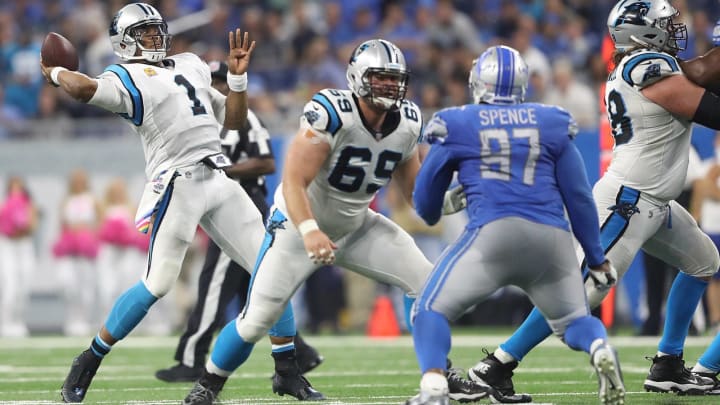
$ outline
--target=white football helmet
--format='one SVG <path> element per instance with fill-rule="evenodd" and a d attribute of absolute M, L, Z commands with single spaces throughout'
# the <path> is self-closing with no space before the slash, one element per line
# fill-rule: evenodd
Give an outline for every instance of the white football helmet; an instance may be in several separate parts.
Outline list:
<path fill-rule="evenodd" d="M 609 32 L 617 50 L 624 52 L 636 47 L 648 48 L 673 54 L 685 49 L 687 41 L 687 29 L 684 23 L 674 23 L 673 18 L 678 16 L 679 12 L 672 6 L 668 0 L 647 0 L 643 1 L 621 0 L 613 8 L 608 17 L 607 24 Z"/>
<path fill-rule="evenodd" d="M 527 65 L 517 50 L 507 46 L 494 46 L 489 48 L 473 61 L 473 66 L 469 75 L 469 84 L 473 97 L 474 103 L 504 104 L 515 104 L 524 102 L 529 80 L 529 74 Z"/>
<path fill-rule="evenodd" d="M 362 43 L 356 48 L 351 55 L 346 75 L 349 87 L 356 96 L 364 98 L 377 107 L 384 110 L 390 110 L 398 108 L 406 93 L 409 75 L 403 53 L 398 47 L 388 41 L 380 39 L 373 39 Z M 396 84 L 371 85 L 370 77 L 375 74 L 395 78 Z"/>
<path fill-rule="evenodd" d="M 171 37 L 168 33 L 167 25 L 160 13 L 153 6 L 143 3 L 132 3 L 119 10 L 115 15 L 110 26 L 109 33 L 114 52 L 118 56 L 125 61 L 144 60 L 153 63 L 159 62 L 165 58 L 171 43 Z M 153 36 L 155 46 L 148 48 L 144 47 L 141 40 L 150 26 L 157 27 L 159 34 Z M 141 51 L 140 55 L 136 55 L 138 49 Z"/>

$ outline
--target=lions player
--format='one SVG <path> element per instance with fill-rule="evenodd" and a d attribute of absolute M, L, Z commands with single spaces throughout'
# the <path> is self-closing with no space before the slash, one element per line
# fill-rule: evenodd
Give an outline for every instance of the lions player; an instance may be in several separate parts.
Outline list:
<path fill-rule="evenodd" d="M 711 395 L 720 395 L 720 381 L 717 379 L 720 372 L 720 334 L 717 334 L 709 346 L 701 356 L 696 364 L 692 369 L 692 372 L 704 377 L 711 378 L 714 383 L 714 387 L 704 393 Z M 707 58 L 712 54 L 718 55 L 720 48 L 720 20 L 718 20 L 713 31 L 712 41 L 715 48 L 703 57 Z M 716 82 L 712 88 L 716 94 L 720 94 L 720 87 Z"/>
<path fill-rule="evenodd" d="M 218 122 L 230 129 L 241 129 L 247 118 L 246 72 L 255 43 L 239 30 L 229 33 L 228 82 L 231 92 L 225 97 L 212 87 L 209 67 L 194 54 L 186 53 L 166 58 L 170 43 L 166 22 L 154 7 L 142 2 L 124 6 L 114 17 L 109 33 L 115 53 L 127 63 L 111 65 L 96 79 L 60 67 L 40 66 L 46 78 L 76 99 L 118 113 L 130 123 L 142 140 L 146 161 L 146 174 L 149 179 L 139 207 L 136 221 L 138 228 L 147 231 L 152 221 L 151 243 L 147 269 L 138 283 L 118 298 L 102 328 L 88 349 L 75 358 L 61 390 L 64 402 L 82 402 L 103 357 L 142 320 L 150 307 L 168 292 L 179 275 L 183 258 L 199 224 L 232 260 L 248 270 L 254 263 L 264 234 L 260 213 L 241 186 L 225 174 L 222 168 L 230 164 L 221 151 Z M 294 323 L 289 305 L 279 327 L 273 330 L 281 336 L 289 336 L 287 324 Z M 285 368 L 298 365 L 294 363 L 279 366 Z"/>
<path fill-rule="evenodd" d="M 673 200 L 680 194 L 687 172 L 692 122 L 720 130 L 720 97 L 688 80 L 684 71 L 692 73 L 695 82 L 711 85 L 718 72 L 718 63 L 708 63 L 716 57 L 704 58 L 680 63 L 674 55 L 685 46 L 686 30 L 684 24 L 674 22 L 679 12 L 666 0 L 636 2 L 624 0 L 617 3 L 609 14 L 607 24 L 616 48 L 616 68 L 608 77 L 605 100 L 615 142 L 612 161 L 607 171 L 595 186 L 593 192 L 602 225 L 601 238 L 606 255 L 615 265 L 620 277 L 626 272 L 639 248 L 681 270 L 668 296 L 664 334 L 643 387 L 650 391 L 692 393 L 703 393 L 713 387 L 711 380 L 690 373 L 684 366 L 682 355 L 684 341 L 694 312 L 711 276 L 716 272 L 720 263 L 718 252 L 710 238 L 702 232 L 690 214 Z M 512 371 L 526 354 L 550 334 L 551 330 L 539 312 L 535 309 L 512 337 L 468 372 L 472 379 L 485 382 L 506 393 L 513 392 Z M 614 281 L 591 272 L 586 285 L 591 307 L 598 306 Z"/>
<path fill-rule="evenodd" d="M 281 184 L 275 192 L 275 203 L 268 223 L 266 237 L 254 274 L 246 307 L 238 319 L 230 322 L 219 334 L 205 372 L 185 399 L 184 404 L 212 404 L 230 374 L 247 359 L 255 343 L 280 316 L 285 305 L 301 283 L 320 266 L 333 263 L 376 280 L 398 286 L 411 296 L 417 293 L 432 267 L 407 233 L 385 217 L 369 209 L 369 204 L 379 189 L 393 179 L 398 182 L 406 199 L 410 200 L 419 163 L 417 144 L 422 126 L 420 109 L 415 104 L 404 99 L 408 77 L 404 56 L 395 45 L 385 40 L 377 39 L 364 42 L 353 51 L 347 71 L 350 90 L 325 89 L 315 94 L 304 110 L 299 129 L 289 147 Z M 307 383 L 309 400 L 322 399 Z"/>
<path fill-rule="evenodd" d="M 458 318 L 470 307 L 485 299 L 499 288 L 511 284 L 525 290 L 547 319 L 553 331 L 571 348 L 589 353 L 599 380 L 599 396 L 603 404 L 621 404 L 624 400 L 624 387 L 616 354 L 607 342 L 607 333 L 600 320 L 590 315 L 572 247 L 573 243 L 565 213 L 566 208 L 575 234 L 588 258 L 589 267 L 602 274 L 612 271 L 601 246 L 597 215 L 581 157 L 571 140 L 577 134 L 577 125 L 566 111 L 557 107 L 523 102 L 528 83 L 527 65 L 516 50 L 505 46 L 496 46 L 488 49 L 476 60 L 470 73 L 469 81 L 475 104 L 445 109 L 435 114 L 425 129 L 424 136 L 433 144 L 418 175 L 414 196 L 417 212 L 430 226 L 439 220 L 443 195 L 455 173 L 467 196 L 470 221 L 462 235 L 443 253 L 418 298 L 413 335 L 422 374 L 420 394 L 408 401 L 409 405 L 449 404 L 449 392 L 444 369 L 451 342 L 449 320 Z M 518 257 L 518 241 L 522 241 L 523 254 Z"/>

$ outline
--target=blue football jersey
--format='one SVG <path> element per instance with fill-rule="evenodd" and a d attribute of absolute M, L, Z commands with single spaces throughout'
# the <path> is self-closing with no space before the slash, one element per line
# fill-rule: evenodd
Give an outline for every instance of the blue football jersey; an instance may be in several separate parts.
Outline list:
<path fill-rule="evenodd" d="M 569 114 L 561 108 L 542 104 L 527 103 L 514 105 L 473 104 L 445 109 L 436 113 L 425 128 L 423 135 L 432 145 L 418 176 L 414 197 L 418 213 L 430 222 L 439 219 L 443 194 L 456 172 L 468 198 L 469 227 L 478 227 L 502 217 L 517 216 L 532 221 L 568 230 L 569 226 L 565 214 L 564 205 L 574 205 L 573 198 L 564 198 L 558 176 L 569 176 L 564 179 L 573 182 L 572 176 L 584 179 L 584 184 L 574 185 L 566 189 L 575 188 L 583 194 L 582 204 L 592 203 L 591 191 L 581 163 L 576 172 L 566 173 L 559 172 L 557 163 L 568 147 L 572 147 L 576 162 L 579 155 L 572 141 L 577 132 L 577 125 Z M 598 216 L 594 206 L 589 215 Z"/>

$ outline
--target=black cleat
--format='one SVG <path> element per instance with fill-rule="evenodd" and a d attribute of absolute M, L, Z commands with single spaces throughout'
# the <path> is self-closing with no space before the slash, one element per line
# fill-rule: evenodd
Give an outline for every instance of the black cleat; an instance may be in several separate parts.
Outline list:
<path fill-rule="evenodd" d="M 306 378 L 299 374 L 290 373 L 281 375 L 282 374 L 274 373 L 272 380 L 272 388 L 273 392 L 281 396 L 286 394 L 294 397 L 301 401 L 320 401 L 326 399 L 324 395 L 313 388 Z"/>
<path fill-rule="evenodd" d="M 464 370 L 457 368 L 451 368 L 446 371 L 446 378 L 448 383 L 449 397 L 451 399 L 463 403 L 470 402 L 474 402 L 484 398 L 488 398 L 492 394 L 498 394 L 492 387 L 464 378 Z"/>
<path fill-rule="evenodd" d="M 512 398 L 516 396 L 512 380 L 513 370 L 519 365 L 518 361 L 514 361 L 506 364 L 503 363 L 485 349 L 482 350 L 487 356 L 468 371 L 468 375 L 471 380 L 482 384 L 489 385 L 505 397 Z M 531 402 L 532 398 L 527 394 L 519 394 L 517 399 L 528 400 L 526 402 Z"/>
<path fill-rule="evenodd" d="M 69 372 L 61 388 L 61 395 L 63 402 L 70 403 L 78 403 L 82 402 L 103 358 L 98 357 L 89 349 L 83 352 L 74 359 Z"/>
<path fill-rule="evenodd" d="M 198 380 L 202 374 L 204 369 L 203 367 L 189 367 L 181 363 L 166 369 L 158 370 L 155 374 L 156 378 L 162 381 L 169 382 L 193 382 Z"/>
<path fill-rule="evenodd" d="M 316 368 L 324 361 L 324 357 L 319 354 L 316 349 L 311 346 L 307 345 L 296 345 L 296 360 L 300 373 L 304 374 Z"/>
<path fill-rule="evenodd" d="M 706 373 L 700 372 L 690 372 L 701 377 L 707 378 L 713 380 L 713 388 L 704 392 L 705 395 L 720 395 L 720 380 L 718 380 L 718 372 L 710 372 Z"/>
<path fill-rule="evenodd" d="M 183 405 L 212 405 L 217 398 L 224 385 L 228 378 L 207 373 L 203 373 L 190 392 L 183 401 Z"/>
<path fill-rule="evenodd" d="M 532 402 L 532 397 L 528 394 L 519 394 L 505 395 L 494 388 L 481 382 L 474 381 L 468 378 L 464 378 L 465 372 L 459 368 L 449 368 L 446 373 L 446 377 L 448 382 L 449 398 L 462 403 L 470 402 L 474 402 L 484 398 L 489 398 L 492 403 L 527 403 Z M 452 364 L 448 358 L 447 365 Z"/>
<path fill-rule="evenodd" d="M 671 355 L 646 357 L 653 362 L 647 377 L 643 384 L 646 391 L 667 393 L 668 392 L 675 392 L 681 395 L 703 395 L 708 391 L 713 389 L 715 385 L 713 380 L 691 372 L 685 365 L 681 355 Z"/>

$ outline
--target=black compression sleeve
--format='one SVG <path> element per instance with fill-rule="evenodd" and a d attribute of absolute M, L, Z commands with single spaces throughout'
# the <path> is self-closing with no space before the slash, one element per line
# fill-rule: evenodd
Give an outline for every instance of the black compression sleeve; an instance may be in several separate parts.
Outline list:
<path fill-rule="evenodd" d="M 717 130 L 720 130 L 720 97 L 712 92 L 707 90 L 706 89 L 698 106 L 692 121 L 704 126 Z"/>

